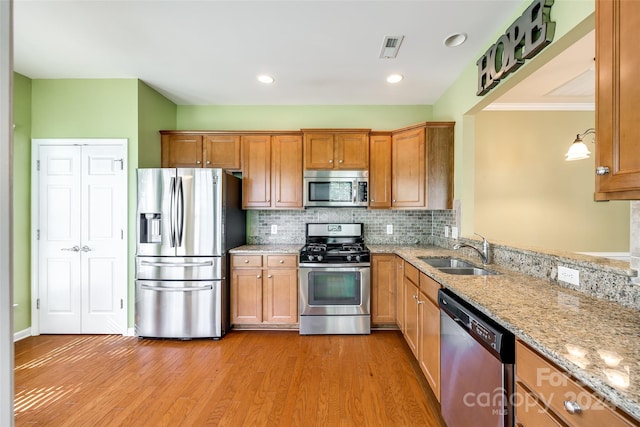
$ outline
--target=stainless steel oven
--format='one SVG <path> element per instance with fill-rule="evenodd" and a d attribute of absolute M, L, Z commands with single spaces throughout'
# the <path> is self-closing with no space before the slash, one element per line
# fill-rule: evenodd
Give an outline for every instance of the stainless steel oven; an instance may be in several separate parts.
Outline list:
<path fill-rule="evenodd" d="M 301 250 L 299 269 L 299 296 L 300 334 L 370 334 L 370 267 L 369 252 L 362 242 L 362 224 L 354 224 L 307 224 L 307 245 Z"/>

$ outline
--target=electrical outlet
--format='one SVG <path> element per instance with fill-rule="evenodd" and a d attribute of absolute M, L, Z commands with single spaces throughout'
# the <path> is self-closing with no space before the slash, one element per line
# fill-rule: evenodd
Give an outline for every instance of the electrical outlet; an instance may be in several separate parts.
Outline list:
<path fill-rule="evenodd" d="M 386 227 L 386 234 L 393 234 L 393 226 L 392 224 L 388 224 Z"/>
<path fill-rule="evenodd" d="M 444 226 L 444 235 L 447 239 L 449 236 L 449 226 Z"/>
<path fill-rule="evenodd" d="M 458 239 L 458 228 L 456 227 L 451 227 L 451 235 L 452 239 Z"/>
<path fill-rule="evenodd" d="M 558 265 L 558 280 L 575 285 L 579 285 L 579 270 L 569 268 Z"/>
<path fill-rule="evenodd" d="M 271 225 L 271 234 L 275 235 L 276 233 L 277 235 L 278 229 L 277 231 L 277 226 L 278 225 L 275 224 Z"/>

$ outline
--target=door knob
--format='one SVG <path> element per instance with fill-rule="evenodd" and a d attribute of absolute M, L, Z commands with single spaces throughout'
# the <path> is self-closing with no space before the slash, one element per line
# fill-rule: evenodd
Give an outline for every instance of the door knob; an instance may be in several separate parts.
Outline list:
<path fill-rule="evenodd" d="M 81 251 L 86 252 L 90 252 L 92 249 L 89 247 L 85 245 L 83 247 L 82 245 Z"/>
<path fill-rule="evenodd" d="M 80 251 L 80 247 L 76 245 L 70 248 L 62 248 L 61 251 L 69 251 L 78 252 Z"/>

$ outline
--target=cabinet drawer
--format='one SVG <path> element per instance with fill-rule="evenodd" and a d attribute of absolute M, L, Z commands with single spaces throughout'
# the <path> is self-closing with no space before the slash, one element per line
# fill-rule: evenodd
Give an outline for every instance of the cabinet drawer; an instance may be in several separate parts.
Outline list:
<path fill-rule="evenodd" d="M 419 278 L 419 273 L 418 269 L 409 263 L 405 262 L 404 273 L 405 277 L 412 281 L 417 287 L 420 283 Z"/>
<path fill-rule="evenodd" d="M 438 305 L 438 291 L 442 286 L 437 282 L 425 274 L 420 272 L 420 289 L 434 304 Z"/>
<path fill-rule="evenodd" d="M 273 268 L 281 267 L 296 268 L 297 266 L 297 255 L 267 255 L 267 266 Z"/>
<path fill-rule="evenodd" d="M 262 267 L 262 255 L 232 255 L 231 266 L 235 268 L 248 267 Z"/>
<path fill-rule="evenodd" d="M 550 411 L 544 407 L 542 403 L 529 393 L 526 389 L 522 387 L 520 383 L 517 383 L 517 400 L 515 401 L 517 405 L 515 409 L 516 417 L 516 427 L 531 427 L 544 426 L 563 427 L 564 425 L 548 412 Z"/>
<path fill-rule="evenodd" d="M 629 426 L 633 425 L 606 404 L 605 399 L 594 394 L 589 390 L 579 384 L 567 374 L 523 344 L 518 341 L 516 345 L 516 376 L 519 382 L 523 383 L 543 402 L 552 409 L 555 414 L 571 426 L 584 426 L 588 427 L 605 426 L 611 427 L 616 426 Z M 570 413 L 565 407 L 565 401 L 576 402 L 580 407 L 580 413 Z"/>

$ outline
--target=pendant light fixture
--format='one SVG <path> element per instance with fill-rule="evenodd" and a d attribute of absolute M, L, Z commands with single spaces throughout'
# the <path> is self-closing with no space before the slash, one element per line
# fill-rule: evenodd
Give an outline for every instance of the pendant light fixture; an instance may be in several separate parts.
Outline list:
<path fill-rule="evenodd" d="M 574 141 L 567 152 L 565 156 L 565 161 L 571 161 L 584 159 L 589 158 L 591 153 L 586 145 L 583 140 L 584 137 L 590 134 L 593 134 L 595 139 L 595 128 L 590 128 L 581 134 L 577 134 Z"/>

